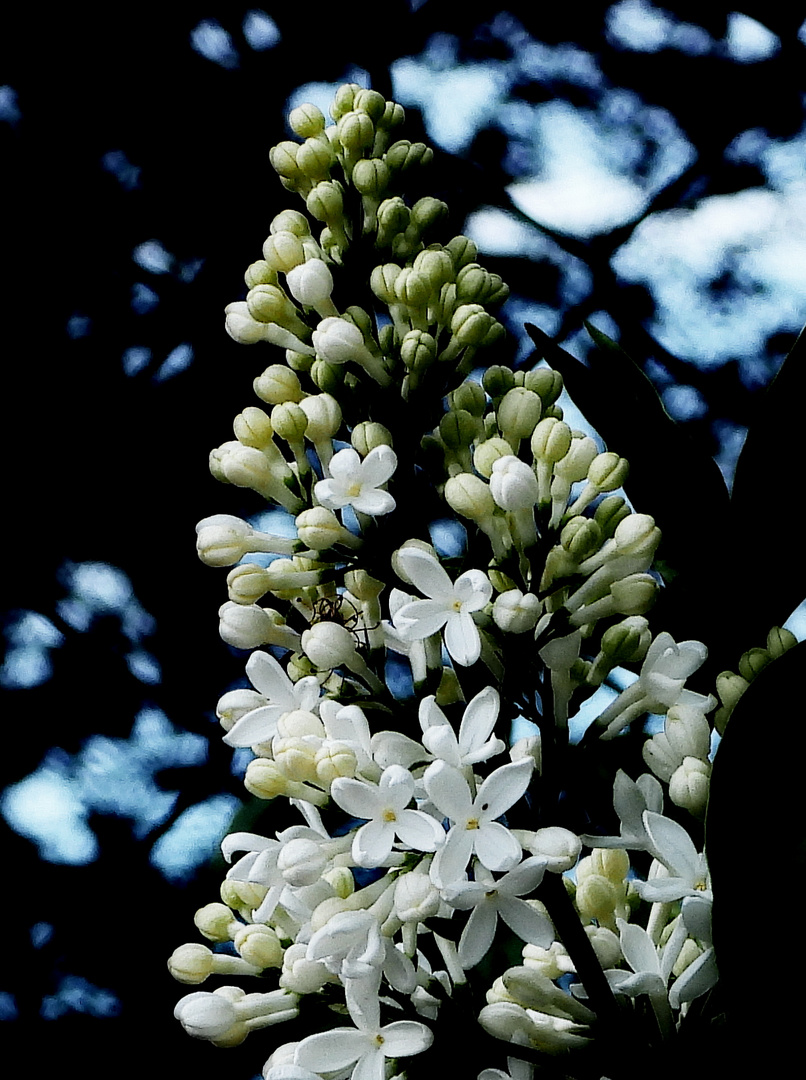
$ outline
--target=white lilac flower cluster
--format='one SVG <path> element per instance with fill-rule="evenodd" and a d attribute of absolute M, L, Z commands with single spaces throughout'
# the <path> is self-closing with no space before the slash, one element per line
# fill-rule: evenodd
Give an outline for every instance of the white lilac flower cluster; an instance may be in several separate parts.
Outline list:
<path fill-rule="evenodd" d="M 246 270 L 247 298 L 227 306 L 226 328 L 235 341 L 284 349 L 253 383 L 259 401 L 235 417 L 234 438 L 210 454 L 217 479 L 255 492 L 295 528 L 274 536 L 229 513 L 207 517 L 197 526 L 197 552 L 207 565 L 230 568 L 219 633 L 235 649 L 248 650 L 246 686 L 224 693 L 217 710 L 228 746 L 251 749 L 244 787 L 256 800 L 288 799 L 296 821 L 269 836 L 236 831 L 222 845 L 229 866 L 220 899 L 197 912 L 196 925 L 209 944 L 183 944 L 168 961 L 173 977 L 193 987 L 214 976 L 242 976 L 250 989 L 194 990 L 179 1002 L 175 1015 L 190 1034 L 224 1047 L 239 1044 L 253 1029 L 288 1023 L 294 1038 L 275 1046 L 263 1069 L 266 1080 L 375 1080 L 410 1072 L 456 1044 L 455 1003 L 479 1001 L 462 1032 L 480 1076 L 528 1075 L 543 1054 L 583 1053 L 604 1023 L 645 996 L 663 1038 L 684 1021 L 688 1006 L 717 980 L 710 935 L 710 888 L 700 826 L 708 790 L 713 699 L 685 687 L 706 656 L 704 645 L 653 632 L 646 617 L 660 584 L 651 568 L 661 531 L 626 502 L 627 461 L 563 421 L 560 375 L 543 365 L 525 371 L 488 361 L 504 327 L 487 309 L 508 295 L 501 278 L 481 267 L 470 239 L 434 240 L 447 207 L 433 197 L 406 202 L 409 181 L 433 156 L 427 146 L 394 137 L 404 111 L 375 92 L 348 84 L 335 94 L 331 125 L 314 105 L 294 109 L 289 124 L 300 140 L 276 145 L 270 158 L 284 185 L 305 204 L 275 216 L 260 259 Z M 636 678 L 602 710 L 583 740 L 587 755 L 613 740 L 632 743 L 647 713 L 664 715 L 664 731 L 643 740 L 647 774 L 610 773 L 619 835 L 586 834 L 567 723 L 580 702 L 632 665 Z M 455 542 L 449 556 L 434 527 L 438 521 Z"/>

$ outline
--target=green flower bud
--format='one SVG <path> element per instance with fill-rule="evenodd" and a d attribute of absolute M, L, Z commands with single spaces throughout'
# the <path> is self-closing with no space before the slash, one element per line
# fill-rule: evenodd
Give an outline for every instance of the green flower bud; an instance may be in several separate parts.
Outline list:
<path fill-rule="evenodd" d="M 304 103 L 291 111 L 288 118 L 289 125 L 296 135 L 304 139 L 314 137 L 323 133 L 326 125 L 325 115 L 315 105 L 308 103 Z"/>
<path fill-rule="evenodd" d="M 588 470 L 588 482 L 600 492 L 610 492 L 623 485 L 629 470 L 629 464 L 627 460 L 612 452 L 605 452 L 595 457 Z"/>
<path fill-rule="evenodd" d="M 572 431 L 565 422 L 552 418 L 546 418 L 539 421 L 532 434 L 530 447 L 535 458 L 553 464 L 561 460 L 569 451 L 572 440 Z"/>
<path fill-rule="evenodd" d="M 497 626 L 504 632 L 519 634 L 534 629 L 542 612 L 542 603 L 534 593 L 524 593 L 516 588 L 501 593 L 496 599 L 493 606 L 492 617 Z"/>
<path fill-rule="evenodd" d="M 794 646 L 797 642 L 797 638 L 789 630 L 779 627 L 774 627 L 770 631 L 767 637 L 766 647 L 768 652 L 773 659 L 777 658 Z"/>
<path fill-rule="evenodd" d="M 708 797 L 711 767 L 710 762 L 693 757 L 685 757 L 683 762 L 673 774 L 669 782 L 669 794 L 672 801 L 697 817 L 702 817 L 705 813 Z"/>
<path fill-rule="evenodd" d="M 456 276 L 457 296 L 460 303 L 474 303 L 485 304 L 491 285 L 492 275 L 477 263 L 469 263 L 462 268 Z"/>
<path fill-rule="evenodd" d="M 512 447 L 505 439 L 498 437 L 492 437 L 479 444 L 474 451 L 473 462 L 475 469 L 483 476 L 489 479 L 492 474 L 494 463 L 500 458 L 512 455 Z"/>
<path fill-rule="evenodd" d="M 446 247 L 450 254 L 457 272 L 466 265 L 476 262 L 478 254 L 478 249 L 475 243 L 467 237 L 460 235 L 450 240 Z"/>
<path fill-rule="evenodd" d="M 344 370 L 342 366 L 329 363 L 321 359 L 315 359 L 310 369 L 311 378 L 316 386 L 323 392 L 334 395 L 338 393 L 343 386 L 344 378 Z"/>
<path fill-rule="evenodd" d="M 738 665 L 740 675 L 749 683 L 771 662 L 773 658 L 765 649 L 757 648 L 752 648 L 744 653 L 741 658 Z"/>
<path fill-rule="evenodd" d="M 301 239 L 294 233 L 287 231 L 278 231 L 267 238 L 263 246 L 263 255 L 269 266 L 276 270 L 286 272 L 305 261 L 305 253 Z"/>
<path fill-rule="evenodd" d="M 464 410 L 479 418 L 483 416 L 487 401 L 483 387 L 475 381 L 467 380 L 448 396 L 451 409 Z"/>
<path fill-rule="evenodd" d="M 276 323 L 301 338 L 309 335 L 310 331 L 306 324 L 302 321 L 294 304 L 278 285 L 262 284 L 256 286 L 248 292 L 246 302 L 248 311 L 252 318 L 262 323 Z"/>
<path fill-rule="evenodd" d="M 228 596 L 231 601 L 240 604 L 249 605 L 254 604 L 263 597 L 270 587 L 270 580 L 263 567 L 253 563 L 245 563 L 234 567 L 228 572 L 227 579 Z"/>
<path fill-rule="evenodd" d="M 417 201 L 412 209 L 412 223 L 419 232 L 424 232 L 448 214 L 449 209 L 446 203 L 433 197 L 424 197 Z"/>
<path fill-rule="evenodd" d="M 482 387 L 495 403 L 499 401 L 514 385 L 514 375 L 510 368 L 500 365 L 493 365 L 484 372 L 482 379 Z"/>
<path fill-rule="evenodd" d="M 433 336 L 425 331 L 417 330 L 411 330 L 405 334 L 401 343 L 400 350 L 401 359 L 409 370 L 419 372 L 424 370 L 432 364 L 436 357 L 436 342 Z"/>
<path fill-rule="evenodd" d="M 452 410 L 442 416 L 439 425 L 439 430 L 443 443 L 452 450 L 468 447 L 480 433 L 481 424 L 478 418 L 464 410 Z"/>
<path fill-rule="evenodd" d="M 495 319 L 478 304 L 463 304 L 457 308 L 452 317 L 450 327 L 452 333 L 461 346 L 478 346 L 484 343 L 489 332 L 495 323 Z"/>
<path fill-rule="evenodd" d="M 272 441 L 273 431 L 269 417 L 264 411 L 257 407 L 249 406 L 236 416 L 233 425 L 234 432 L 239 442 L 245 446 L 253 447 L 262 451 Z"/>
<path fill-rule="evenodd" d="M 525 373 L 524 386 L 538 394 L 543 402 L 544 408 L 554 403 L 561 394 L 563 387 L 563 382 L 561 374 L 548 367 L 540 367 Z"/>
<path fill-rule="evenodd" d="M 602 500 L 597 506 L 594 514 L 594 518 L 600 526 L 605 539 L 612 537 L 620 523 L 632 513 L 622 496 L 611 495 Z"/>
<path fill-rule="evenodd" d="M 610 590 L 610 595 L 613 599 L 615 612 L 626 615 L 641 615 L 653 605 L 658 586 L 657 582 L 650 574 L 636 573 L 612 583 Z"/>
<path fill-rule="evenodd" d="M 391 130 L 404 122 L 405 118 L 405 112 L 403 108 L 400 104 L 390 101 L 386 101 L 383 115 L 375 121 L 377 126 L 385 131 Z"/>
<path fill-rule="evenodd" d="M 278 281 L 277 271 L 272 269 L 265 260 L 262 259 L 250 264 L 245 273 L 244 278 L 247 287 L 251 289 L 258 285 L 264 284 L 277 285 Z"/>
<path fill-rule="evenodd" d="M 392 446 L 393 442 L 391 434 L 386 427 L 378 423 L 370 421 L 363 421 L 356 425 L 351 433 L 351 443 L 354 449 L 364 458 L 375 447 L 382 445 Z"/>
<path fill-rule="evenodd" d="M 370 283 L 372 291 L 378 299 L 388 306 L 399 303 L 394 288 L 396 280 L 401 271 L 401 267 L 394 263 L 387 263 L 374 268 L 371 274 Z"/>
<path fill-rule="evenodd" d="M 295 181 L 301 175 L 297 160 L 297 155 L 299 148 L 299 144 L 291 141 L 283 141 L 271 148 L 269 156 L 271 164 L 280 177 Z"/>
<path fill-rule="evenodd" d="M 435 246 L 423 250 L 415 257 L 413 268 L 428 284 L 429 292 L 433 295 L 438 294 L 443 285 L 452 281 L 454 271 L 453 264 L 450 254 L 443 248 Z"/>
<path fill-rule="evenodd" d="M 309 212 L 316 220 L 336 225 L 337 231 L 342 228 L 343 218 L 343 188 L 337 181 L 322 180 L 313 187 L 306 198 L 306 206 Z"/>
<path fill-rule="evenodd" d="M 403 268 L 396 278 L 394 285 L 395 296 L 398 303 L 404 303 L 408 308 L 420 309 L 425 307 L 431 294 L 428 280 L 419 274 L 412 268 Z"/>
<path fill-rule="evenodd" d="M 362 150 L 371 146 L 375 136 L 375 127 L 373 121 L 367 113 L 358 111 L 350 111 L 343 114 L 337 122 L 337 137 L 344 149 L 352 153 L 358 153 Z"/>
<path fill-rule="evenodd" d="M 330 143 L 326 140 L 318 138 L 308 138 L 299 148 L 296 159 L 297 166 L 301 172 L 311 180 L 317 182 L 328 178 L 331 170 L 336 161 L 336 155 Z"/>
<path fill-rule="evenodd" d="M 433 160 L 433 151 L 425 144 L 421 142 L 412 143 L 408 140 L 399 140 L 389 147 L 385 155 L 385 159 L 390 169 L 394 171 L 404 172 L 420 164 L 427 165 Z"/>
<path fill-rule="evenodd" d="M 631 616 L 608 628 L 601 637 L 601 652 L 612 662 L 612 666 L 622 663 L 632 663 L 641 661 L 645 656 L 652 638 L 647 620 L 642 616 Z"/>
<path fill-rule="evenodd" d="M 298 442 L 304 437 L 308 422 L 307 417 L 301 407 L 293 401 L 287 401 L 273 407 L 271 415 L 271 423 L 275 433 L 281 438 L 291 443 Z"/>
<path fill-rule="evenodd" d="M 371 119 L 376 124 L 385 114 L 387 103 L 382 94 L 374 90 L 361 88 L 355 93 L 353 101 L 353 109 L 367 114 Z"/>
<path fill-rule="evenodd" d="M 336 122 L 343 116 L 354 108 L 355 95 L 363 89 L 357 84 L 352 83 L 350 84 L 343 84 L 338 87 L 332 104 L 330 108 L 331 115 Z"/>
<path fill-rule="evenodd" d="M 563 548 L 577 561 L 581 562 L 598 550 L 602 540 L 601 528 L 595 520 L 580 516 L 576 516 L 567 522 L 561 533 L 560 542 Z"/>
<path fill-rule="evenodd" d="M 241 925 L 234 917 L 233 911 L 225 904 L 214 902 L 204 906 L 197 911 L 194 917 L 194 923 L 202 935 L 209 940 L 216 942 L 225 942 L 231 939 L 231 931 Z"/>
<path fill-rule="evenodd" d="M 400 197 L 396 196 L 382 201 L 378 208 L 377 214 L 378 224 L 378 233 L 377 242 L 378 246 L 389 246 L 396 235 L 405 231 L 409 225 L 411 212 Z"/>
<path fill-rule="evenodd" d="M 453 510 L 461 516 L 478 523 L 492 517 L 496 509 L 496 505 L 489 487 L 481 478 L 471 473 L 460 473 L 447 480 L 444 491 L 445 500 Z"/>
<path fill-rule="evenodd" d="M 299 540 L 308 547 L 316 551 L 324 551 L 339 543 L 345 544 L 350 547 L 357 547 L 360 543 L 360 538 L 353 536 L 339 521 L 334 513 L 321 505 L 304 511 L 296 517 L 296 523 Z"/>
<path fill-rule="evenodd" d="M 521 439 L 530 438 L 540 419 L 542 408 L 542 402 L 538 395 L 524 388 L 512 387 L 501 400 L 496 411 L 499 428 L 516 453 Z"/>
<path fill-rule="evenodd" d="M 271 967 L 278 967 L 282 966 L 284 951 L 276 932 L 269 926 L 262 924 L 253 924 L 244 926 L 239 930 L 234 939 L 235 948 L 243 959 L 248 963 L 261 970 Z"/>
<path fill-rule="evenodd" d="M 352 182 L 357 191 L 363 195 L 377 199 L 381 199 L 389 184 L 390 176 L 388 167 L 383 160 L 373 158 L 357 160 L 352 173 Z"/>
<path fill-rule="evenodd" d="M 310 237 L 310 226 L 307 218 L 299 211 L 288 209 L 281 212 L 273 218 L 269 229 L 271 235 L 281 232 L 289 232 L 301 238 Z"/>

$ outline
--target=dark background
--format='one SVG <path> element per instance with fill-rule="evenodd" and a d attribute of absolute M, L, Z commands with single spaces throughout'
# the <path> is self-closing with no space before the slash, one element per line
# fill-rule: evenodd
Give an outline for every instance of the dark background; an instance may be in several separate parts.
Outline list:
<path fill-rule="evenodd" d="M 253 48 L 243 34 L 248 5 L 142 4 L 126 9 L 16 7 L 4 17 L 1 82 L 9 88 L 0 125 L 3 164 L 5 517 L 2 597 L 9 657 L 21 643 L 23 613 L 44 615 L 57 635 L 39 677 L 27 677 L 6 658 L 3 781 L 11 786 L 49 763 L 74 789 L 99 844 L 97 858 L 70 864 L 0 820 L 4 868 L 0 1034 L 52 1068 L 75 1062 L 87 1079 L 121 1073 L 166 1075 L 179 1066 L 198 1079 L 227 1067 L 238 1078 L 255 1076 L 277 1039 L 255 1034 L 238 1050 L 223 1051 L 187 1038 L 171 1014 L 184 992 L 167 974 L 165 959 L 178 944 L 197 939 L 192 913 L 216 897 L 222 869 L 207 862 L 177 881 L 149 862 L 153 846 L 187 809 L 224 792 L 239 800 L 244 791 L 212 723 L 215 701 L 242 673 L 243 658 L 219 642 L 215 611 L 225 597 L 222 575 L 200 566 L 193 552 L 193 525 L 208 513 L 255 513 L 257 499 L 211 480 L 205 463 L 210 449 L 230 437 L 230 421 L 251 399 L 255 357 L 223 333 L 223 307 L 243 295 L 242 272 L 258 255 L 272 215 L 295 203 L 269 168 L 268 148 L 284 136 L 285 100 L 304 81 L 338 82 L 360 67 L 375 88 L 391 97 L 390 66 L 397 57 L 420 54 L 436 33 L 455 37 L 459 64 L 506 59 L 509 46 L 490 29 L 501 9 L 478 3 L 466 11 L 444 2 L 368 4 L 358 0 L 346 6 L 266 5 L 281 37 L 271 48 Z M 791 4 L 745 3 L 740 10 L 780 36 L 780 49 L 764 62 L 738 64 L 722 51 L 694 57 L 681 49 L 625 50 L 605 34 L 606 4 L 513 5 L 508 8 L 535 40 L 551 45 L 569 42 L 595 57 L 610 81 L 669 111 L 698 153 L 693 164 L 656 197 L 652 210 L 693 207 L 700 199 L 765 185 L 761 169 L 725 154 L 737 134 L 756 127 L 777 139 L 791 138 L 803 127 L 803 46 Z M 741 430 L 795 336 L 790 325 L 771 335 L 751 374 L 739 358 L 708 367 L 670 356 L 649 335 L 654 299 L 644 287 L 618 281 L 609 260 L 635 225 L 587 240 L 553 235 L 558 245 L 591 268 L 591 290 L 571 297 L 555 264 L 500 256 L 485 259 L 523 301 L 559 311 L 562 339 L 593 312 L 608 311 L 627 348 L 656 375 L 696 387 L 707 408 L 685 425 L 707 453 L 720 454 L 724 420 Z M 97 769 L 97 782 L 113 785 L 92 800 L 86 790 L 88 739 L 128 740 L 142 708 L 160 708 L 176 728 L 210 737 L 206 759 L 197 751 L 151 758 L 154 792 L 179 792 L 169 813 L 146 829 L 116 803 L 127 777 Z M 438 152 L 427 190 L 449 199 L 455 232 L 478 205 L 509 207 L 503 188 L 517 173 L 517 154 L 493 117 L 460 157 Z M 92 605 L 85 631 L 66 618 L 71 567 L 94 563 L 125 573 L 143 616 L 130 623 L 135 601 Z M 596 107 L 596 92 L 558 77 L 519 84 L 511 93 L 530 103 L 560 98 L 579 108 Z M 729 5 L 669 2 L 665 10 L 724 39 Z M 213 61 L 191 48 L 191 31 L 209 19 L 228 31 L 235 54 Z M 145 269 L 132 254 L 153 239 L 171 256 L 161 273 Z M 407 107 L 407 138 L 429 137 L 417 109 Z M 729 300 L 734 281 L 713 284 Z"/>

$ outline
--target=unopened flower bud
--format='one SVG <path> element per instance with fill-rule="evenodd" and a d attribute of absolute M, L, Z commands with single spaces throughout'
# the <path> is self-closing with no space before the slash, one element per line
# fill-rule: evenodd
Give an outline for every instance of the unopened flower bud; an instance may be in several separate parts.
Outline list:
<path fill-rule="evenodd" d="M 326 124 L 325 116 L 318 107 L 309 103 L 304 103 L 291 111 L 288 118 L 289 127 L 301 138 L 312 138 L 324 132 Z"/>
<path fill-rule="evenodd" d="M 401 359 L 410 371 L 421 372 L 431 365 L 436 358 L 436 342 L 433 336 L 425 331 L 415 329 L 406 333 L 401 341 L 400 350 Z"/>
<path fill-rule="evenodd" d="M 708 797 L 711 766 L 709 762 L 693 757 L 686 757 L 669 781 L 669 795 L 673 802 L 700 818 L 704 814 Z"/>
<path fill-rule="evenodd" d="M 265 402 L 274 405 L 289 401 L 299 403 L 304 396 L 299 379 L 295 372 L 285 365 L 276 364 L 270 366 L 259 376 L 253 381 L 253 387 L 256 395 Z"/>
<path fill-rule="evenodd" d="M 766 649 L 756 648 L 752 648 L 744 653 L 740 659 L 739 664 L 739 674 L 749 683 L 771 662 L 772 658 Z"/>
<path fill-rule="evenodd" d="M 473 455 L 473 463 L 476 470 L 483 476 L 489 479 L 492 475 L 495 462 L 500 459 L 512 456 L 512 447 L 505 439 L 495 436 L 478 444 Z"/>
<path fill-rule="evenodd" d="M 253 563 L 246 563 L 234 567 L 227 575 L 227 584 L 229 600 L 239 604 L 246 605 L 254 604 L 270 589 L 271 581 L 263 567 Z"/>
<path fill-rule="evenodd" d="M 263 255 L 268 264 L 277 271 L 287 272 L 305 261 L 305 253 L 301 239 L 295 234 L 289 231 L 278 231 L 267 238 L 263 246 Z"/>
<path fill-rule="evenodd" d="M 508 512 L 530 510 L 538 500 L 538 484 L 533 470 L 524 462 L 511 454 L 497 459 L 493 464 L 490 479 L 490 489 L 497 505 Z"/>
<path fill-rule="evenodd" d="M 375 135 L 375 126 L 370 116 L 363 111 L 350 111 L 344 113 L 337 121 L 337 137 L 344 149 L 356 153 L 372 145 Z"/>
<path fill-rule="evenodd" d="M 262 259 L 250 264 L 245 273 L 244 279 L 248 289 L 251 289 L 260 284 L 267 284 L 278 285 L 278 280 L 277 271 L 271 268 L 265 260 Z"/>
<path fill-rule="evenodd" d="M 519 589 L 510 589 L 500 594 L 496 599 L 493 606 L 492 616 L 495 623 L 502 631 L 510 633 L 522 633 L 534 629 L 542 612 L 542 603 L 534 593 L 523 594 Z"/>
<path fill-rule="evenodd" d="M 421 922 L 437 914 L 440 906 L 440 896 L 427 874 L 415 872 L 405 873 L 397 880 L 394 893 L 394 903 L 395 913 L 402 922 Z"/>
<path fill-rule="evenodd" d="M 779 627 L 773 627 L 769 632 L 767 638 L 766 647 L 767 651 L 773 659 L 777 658 L 794 646 L 797 642 L 797 638 L 789 630 Z"/>
<path fill-rule="evenodd" d="M 583 844 L 578 836 L 566 829 L 555 826 L 542 828 L 536 831 L 533 837 L 529 842 L 528 847 L 532 854 L 545 859 L 547 870 L 557 873 L 562 873 L 570 869 L 575 865 Z"/>
<path fill-rule="evenodd" d="M 336 155 L 329 141 L 320 138 L 309 137 L 299 147 L 296 157 L 296 165 L 300 172 L 310 180 L 316 182 L 328 178 L 331 170 L 336 161 Z"/>
<path fill-rule="evenodd" d="M 320 844 L 306 838 L 297 838 L 289 841 L 283 845 L 278 856 L 277 867 L 286 882 L 296 888 L 314 884 L 318 881 L 327 864 L 327 859 Z"/>
<path fill-rule="evenodd" d="M 281 967 L 283 959 L 283 949 L 276 932 L 271 927 L 261 924 L 251 924 L 243 927 L 239 930 L 234 939 L 235 948 L 243 959 L 248 963 L 261 971 L 271 967 Z"/>
<path fill-rule="evenodd" d="M 382 159 L 372 158 L 358 160 L 353 168 L 352 177 L 353 185 L 361 194 L 378 200 L 382 198 L 390 182 L 390 174 L 388 166 Z"/>
<path fill-rule="evenodd" d="M 280 176 L 290 180 L 297 179 L 301 173 L 297 164 L 297 155 L 299 148 L 299 143 L 285 140 L 272 147 L 269 153 L 271 165 Z"/>
<path fill-rule="evenodd" d="M 197 911 L 194 917 L 194 923 L 201 934 L 209 940 L 220 943 L 230 940 L 233 934 L 241 924 L 236 920 L 232 910 L 225 904 L 214 902 L 204 906 Z"/>
<path fill-rule="evenodd" d="M 370 421 L 362 421 L 354 427 L 351 433 L 351 443 L 353 447 L 362 457 L 366 457 L 376 447 L 384 445 L 391 447 L 393 442 L 391 433 L 385 426 L 379 423 Z"/>

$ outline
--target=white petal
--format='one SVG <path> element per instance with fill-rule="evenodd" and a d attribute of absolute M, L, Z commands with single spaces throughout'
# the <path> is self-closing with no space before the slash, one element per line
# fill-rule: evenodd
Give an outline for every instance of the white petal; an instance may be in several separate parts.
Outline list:
<path fill-rule="evenodd" d="M 464 873 L 472 854 L 474 832 L 459 826 L 454 826 L 447 835 L 446 841 L 438 850 L 431 865 L 430 872 L 431 879 L 438 888 L 442 888 L 458 880 Z"/>
<path fill-rule="evenodd" d="M 649 973 L 655 975 L 660 975 L 660 963 L 656 948 L 649 935 L 645 929 L 635 924 L 629 924 L 619 919 L 620 937 L 620 943 L 625 959 L 635 973 Z"/>
<path fill-rule="evenodd" d="M 536 910 L 524 901 L 511 897 L 499 896 L 498 909 L 500 915 L 511 929 L 525 942 L 533 944 L 545 949 L 549 949 L 554 939 L 554 929 L 550 920 L 540 912 Z"/>
<path fill-rule="evenodd" d="M 482 822 L 479 828 L 470 832 L 475 841 L 474 846 L 476 854 L 484 866 L 493 871 L 502 871 L 511 869 L 521 858 L 522 850 L 518 841 L 506 827 L 497 822 Z"/>
<path fill-rule="evenodd" d="M 435 761 L 426 771 L 423 777 L 424 786 L 430 799 L 442 814 L 454 822 L 462 822 L 462 827 L 471 815 L 473 804 L 469 787 L 466 780 L 458 770 L 441 761 Z"/>
<path fill-rule="evenodd" d="M 475 663 L 479 658 L 481 650 L 481 642 L 478 629 L 473 621 L 472 616 L 464 611 L 449 615 L 445 629 L 445 644 L 449 654 L 460 665 L 467 667 Z"/>
<path fill-rule="evenodd" d="M 435 851 L 444 841 L 446 835 L 441 825 L 433 818 L 422 811 L 412 810 L 404 810 L 399 814 L 396 824 L 396 832 L 401 841 L 408 847 L 414 850 L 426 852 Z"/>
<path fill-rule="evenodd" d="M 484 957 L 492 944 L 494 938 L 498 915 L 495 904 L 483 901 L 475 907 L 461 936 L 459 946 L 459 958 L 463 967 L 470 968 L 479 963 Z"/>
<path fill-rule="evenodd" d="M 457 578 L 453 590 L 456 597 L 461 601 L 463 610 L 472 611 L 480 610 L 488 603 L 492 595 L 492 586 L 487 576 L 479 570 L 472 569 L 465 572 Z"/>
<path fill-rule="evenodd" d="M 354 1062 L 368 1050 L 369 1040 L 365 1034 L 352 1028 L 338 1028 L 309 1036 L 301 1041 L 295 1051 L 294 1058 L 295 1064 L 315 1072 L 330 1072 L 345 1068 Z"/>
<path fill-rule="evenodd" d="M 416 588 L 432 599 L 440 599 L 452 604 L 454 597 L 454 587 L 447 573 L 435 557 L 422 549 L 404 547 L 398 551 L 397 556 L 407 575 Z"/>
<path fill-rule="evenodd" d="M 394 617 L 394 625 L 404 639 L 413 640 L 421 640 L 438 632 L 445 624 L 448 619 L 450 611 L 441 600 L 414 600 L 401 608 Z"/>
<path fill-rule="evenodd" d="M 524 758 L 517 761 L 501 766 L 488 776 L 480 787 L 474 803 L 474 808 L 478 810 L 483 820 L 494 820 L 502 815 L 523 796 L 529 785 L 531 779 L 534 763 L 532 758 Z"/>
<path fill-rule="evenodd" d="M 253 686 L 271 702 L 286 707 L 289 711 L 296 708 L 293 695 L 293 684 L 275 657 L 265 652 L 257 651 L 251 655 L 246 664 L 246 673 Z"/>
<path fill-rule="evenodd" d="M 489 686 L 476 695 L 465 708 L 459 731 L 459 744 L 462 750 L 463 754 L 470 753 L 478 749 L 484 744 L 491 734 L 498 716 L 500 700 L 498 693 L 494 687 Z"/>
<path fill-rule="evenodd" d="M 380 795 L 377 787 L 351 778 L 340 777 L 333 781 L 331 789 L 331 796 L 340 807 L 353 817 L 365 820 L 371 819 L 381 814 L 384 808 L 384 800 Z"/>
<path fill-rule="evenodd" d="M 386 1057 L 401 1057 L 410 1056 L 425 1051 L 433 1043 L 433 1035 L 429 1028 L 419 1022 L 403 1020 L 391 1023 L 382 1028 L 380 1033 L 384 1039 L 383 1050 Z"/>
<path fill-rule="evenodd" d="M 684 877 L 693 885 L 697 880 L 700 870 L 700 858 L 691 838 L 683 827 L 673 820 L 647 810 L 643 816 L 645 826 L 658 858 L 665 864 L 672 874 Z"/>
<path fill-rule="evenodd" d="M 360 483 L 361 475 L 361 458 L 355 449 L 346 448 L 339 451 L 332 456 L 329 466 L 330 476 L 338 482 L 340 486 L 349 486 L 355 483 Z"/>
<path fill-rule="evenodd" d="M 350 497 L 350 503 L 355 510 L 369 516 L 383 516 L 393 511 L 396 505 L 395 500 L 388 492 L 373 488 L 364 488 L 358 497 Z"/>
<path fill-rule="evenodd" d="M 371 487 L 376 487 L 389 480 L 397 467 L 397 457 L 392 448 L 383 444 L 372 449 L 364 459 L 361 468 L 361 482 Z"/>
<path fill-rule="evenodd" d="M 357 832 L 352 845 L 352 857 L 359 866 L 367 868 L 379 866 L 390 853 L 394 842 L 395 830 L 395 823 L 381 820 L 374 820 L 361 827 Z"/>
<path fill-rule="evenodd" d="M 266 705 L 244 714 L 223 737 L 223 742 L 232 747 L 250 747 L 273 739 L 277 733 L 277 722 L 289 710 L 280 705 Z"/>

